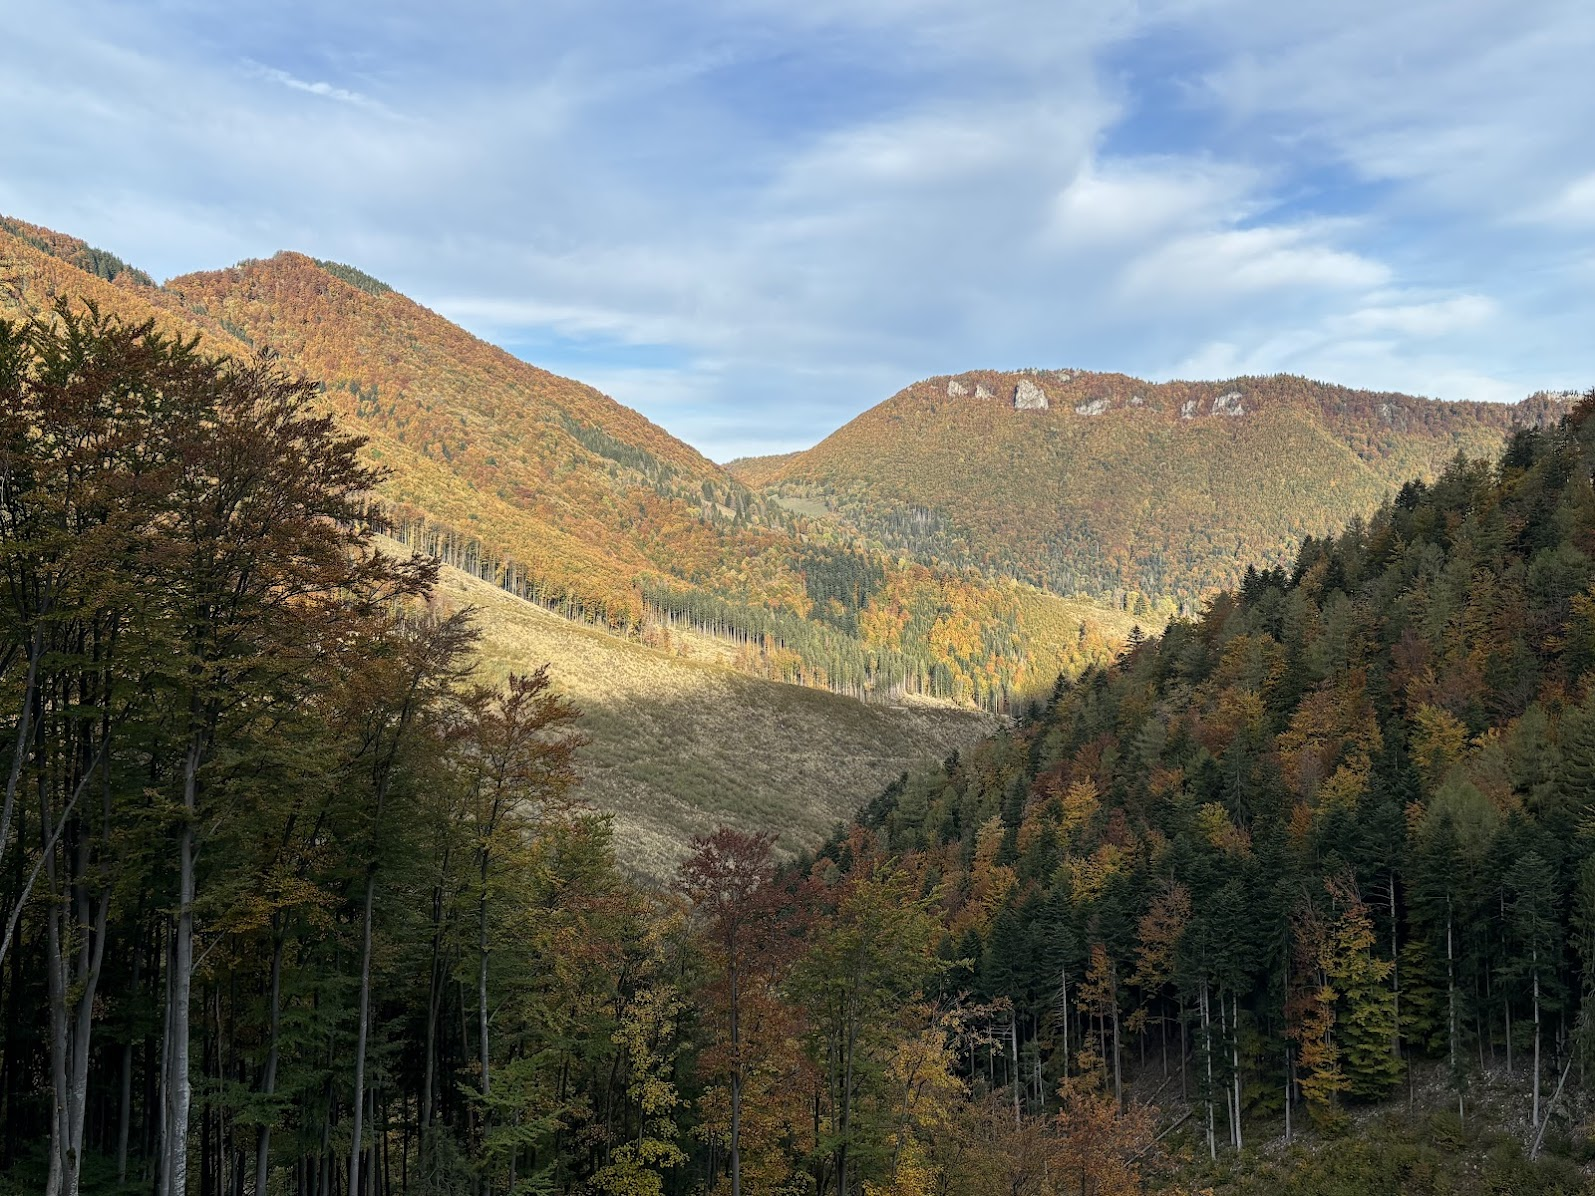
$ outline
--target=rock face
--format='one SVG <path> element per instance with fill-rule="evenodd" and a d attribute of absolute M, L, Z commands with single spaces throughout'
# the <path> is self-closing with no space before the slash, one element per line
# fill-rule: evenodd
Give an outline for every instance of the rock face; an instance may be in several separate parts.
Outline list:
<path fill-rule="evenodd" d="M 1095 398 L 1075 406 L 1074 410 L 1078 415 L 1091 416 L 1100 415 L 1111 408 L 1111 400 L 1107 398 Z"/>
<path fill-rule="evenodd" d="M 987 387 L 984 383 L 977 383 L 975 387 L 974 396 L 977 399 L 992 399 L 995 397 L 994 392 Z"/>
<path fill-rule="evenodd" d="M 1233 391 L 1214 398 L 1210 414 L 1237 417 L 1246 414 L 1240 391 Z"/>
<path fill-rule="evenodd" d="M 962 397 L 967 396 L 971 393 L 969 387 L 956 379 L 951 379 L 947 385 L 947 395 L 950 397 Z"/>
<path fill-rule="evenodd" d="M 1141 408 L 1145 406 L 1146 402 L 1143 396 L 1139 394 L 1133 394 L 1128 402 L 1130 407 L 1135 408 Z"/>
<path fill-rule="evenodd" d="M 1026 378 L 1020 380 L 1016 385 L 1013 398 L 1013 405 L 1016 410 L 1046 410 L 1050 406 L 1045 392 L 1034 382 Z"/>
<path fill-rule="evenodd" d="M 1194 399 L 1188 399 L 1181 404 L 1180 413 L 1180 418 L 1187 420 L 1194 418 L 1197 412 L 1198 406 L 1198 400 Z"/>

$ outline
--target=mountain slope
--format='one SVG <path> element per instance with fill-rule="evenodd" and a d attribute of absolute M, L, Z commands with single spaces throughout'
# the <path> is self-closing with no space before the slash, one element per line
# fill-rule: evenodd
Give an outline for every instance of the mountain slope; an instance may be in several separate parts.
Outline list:
<path fill-rule="evenodd" d="M 943 703 L 865 704 L 845 696 L 750 676 L 728 665 L 713 639 L 679 642 L 673 652 L 628 641 L 556 615 L 469 574 L 445 566 L 437 593 L 446 608 L 472 607 L 482 625 L 481 670 L 488 681 L 549 662 L 556 685 L 583 710 L 582 729 L 592 740 L 580 757 L 584 799 L 615 816 L 617 852 L 623 864 L 657 878 L 667 878 L 691 838 L 723 826 L 779 832 L 782 851 L 795 851 L 817 842 L 900 773 L 975 742 L 996 724 L 989 715 Z"/>
<path fill-rule="evenodd" d="M 1245 564 L 1285 560 L 1300 542 L 1367 513 L 1408 477 L 1433 477 L 1454 455 L 1493 456 L 1512 427 L 1553 419 L 1563 404 L 1545 396 L 1511 407 L 1358 391 L 1282 376 L 1201 383 L 1148 384 L 1122 375 L 1039 371 L 1020 374 L 977 373 L 923 380 L 868 411 L 807 452 L 731 463 L 732 473 L 783 503 L 821 504 L 895 549 L 1027 580 L 1060 593 L 1133 594 L 1190 602 L 1215 588 L 1236 583 Z"/>
<path fill-rule="evenodd" d="M 1433 484 L 1410 482 L 1359 526 L 1305 543 L 1287 568 L 1247 571 L 1240 587 L 1061 694 L 1038 716 L 883 794 L 810 873 L 843 886 L 899 876 L 906 891 L 931 895 L 944 965 L 923 995 L 965 991 L 1008 1050 L 974 1062 L 1016 1124 L 1025 1110 L 1063 1158 L 1084 1133 L 1135 1191 L 1133 1166 L 1166 1141 L 1167 1191 L 1586 1191 L 1595 971 L 1595 391 L 1555 427 L 1516 431 L 1494 462 L 1453 463 Z M 1024 1136 L 992 1117 L 979 1086 L 964 1112 L 924 1119 L 916 1138 L 946 1191 L 1009 1190 L 979 1177 L 1017 1175 Z M 1416 1139 L 1495 1179 L 1454 1187 L 1411 1147 Z M 1132 1117 L 1118 1127 L 1073 1116 L 1092 1096 Z M 965 1116 L 987 1152 L 973 1159 L 947 1125 Z M 1267 1157 L 1294 1136 L 1298 1147 L 1276 1167 Z"/>
<path fill-rule="evenodd" d="M 139 319 L 154 311 L 164 329 L 203 335 L 207 348 L 240 354 L 269 346 L 293 368 L 324 383 L 327 406 L 347 427 L 369 438 L 368 455 L 390 472 L 378 498 L 402 541 L 568 615 L 635 637 L 656 637 L 660 628 L 697 627 L 734 645 L 733 662 L 764 676 L 875 698 L 923 693 L 1000 708 L 1014 695 L 1045 691 L 1057 674 L 1106 655 L 1127 628 L 1116 614 L 987 583 L 978 576 L 899 561 L 847 530 L 768 503 L 687 445 L 588 386 L 539 370 L 480 340 L 354 268 L 293 253 L 172 280 L 160 288 L 110 255 L 48 230 L 13 222 L 0 228 L 0 258 L 44 280 L 24 302 L 36 308 L 62 292 L 91 296 Z"/>
<path fill-rule="evenodd" d="M 162 290 L 166 301 L 238 333 L 254 345 L 269 345 L 326 386 L 329 407 L 371 439 L 372 453 L 393 472 L 384 497 L 391 503 L 477 537 L 524 568 L 545 600 L 571 599 L 619 627 L 642 621 L 635 574 L 688 564 L 707 582 L 736 589 L 733 566 L 786 540 L 704 514 L 709 505 L 747 508 L 746 494 L 718 467 L 635 412 L 578 382 L 552 375 L 487 344 L 407 298 L 351 269 L 284 252 L 268 260 L 172 279 Z M 780 601 L 801 592 L 794 578 L 772 561 L 767 587 L 745 587 L 751 600 Z M 746 516 L 755 526 L 762 517 L 756 509 Z"/>
<path fill-rule="evenodd" d="M 624 858 L 637 868 L 665 868 L 692 834 L 722 822 L 782 832 L 790 849 L 814 841 L 864 797 L 916 759 L 942 756 L 991 723 L 970 706 L 1049 690 L 1058 673 L 1109 656 L 1130 626 L 1128 618 L 1027 588 L 891 560 L 820 525 L 806 535 L 801 521 L 765 503 L 687 445 L 593 389 L 515 360 L 354 269 L 290 254 L 159 285 L 111 254 L 47 229 L 0 218 L 0 312 L 45 311 L 60 297 L 198 341 L 206 352 L 244 357 L 270 345 L 291 369 L 324 381 L 326 405 L 390 474 L 378 498 L 405 544 L 465 568 L 445 571 L 444 598 L 478 607 L 487 669 L 527 671 L 551 660 L 557 682 L 587 710 L 592 737 L 586 795 L 619 818 Z M 907 700 L 922 692 L 959 699 L 965 708 Z M 826 688 L 873 697 L 873 704 L 819 691 Z"/>

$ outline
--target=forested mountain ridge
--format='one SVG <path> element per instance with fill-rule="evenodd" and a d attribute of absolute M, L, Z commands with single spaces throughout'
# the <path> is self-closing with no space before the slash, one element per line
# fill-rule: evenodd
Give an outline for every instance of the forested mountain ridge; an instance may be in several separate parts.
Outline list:
<path fill-rule="evenodd" d="M 1063 594 L 1090 593 L 1130 608 L 1167 599 L 1189 607 L 1212 590 L 1237 584 L 1243 563 L 1273 564 L 1285 560 L 1300 542 L 1369 512 L 1408 478 L 1431 478 L 1458 454 L 1493 456 L 1513 427 L 1553 422 L 1567 406 L 1564 396 L 1536 396 L 1514 406 L 1448 402 L 1356 390 L 1285 376 L 1152 384 L 1118 374 L 1041 370 L 1012 373 L 981 371 L 918 382 L 863 414 L 807 452 L 730 463 L 732 473 L 783 502 L 826 507 L 896 550 L 1025 580 Z"/>
<path fill-rule="evenodd" d="M 735 645 L 731 663 L 756 675 L 878 699 L 922 694 L 1001 709 L 1013 695 L 1043 691 L 1055 675 L 1103 657 L 1131 625 L 1121 613 L 898 558 L 825 521 L 812 522 L 763 500 L 687 445 L 589 386 L 539 370 L 472 336 L 355 268 L 291 253 L 153 285 L 146 275 L 71 238 L 13 220 L 0 228 L 0 276 L 13 278 L 12 304 L 39 311 L 59 294 L 80 297 L 175 333 L 200 336 L 206 348 L 246 358 L 268 346 L 293 368 L 321 382 L 323 407 L 367 440 L 366 456 L 386 471 L 378 498 L 402 541 L 561 613 L 654 643 L 690 627 Z"/>
<path fill-rule="evenodd" d="M 1583 1068 L 1595 1054 L 1595 391 L 1554 428 L 1517 429 L 1496 462 L 1456 462 L 1430 484 L 1414 480 L 1364 522 L 1303 544 L 1288 567 L 1246 570 L 1242 586 L 1057 695 L 1020 726 L 889 790 L 820 861 L 860 879 L 898 871 L 932 903 L 942 970 L 926 994 L 964 991 L 987 1007 L 1012 1010 L 1012 1041 L 969 1077 L 1040 1116 L 1058 1108 L 1053 1093 L 1076 1075 L 1133 1111 L 1156 1102 L 1209 1182 L 1247 1193 L 1283 1183 L 1295 1192 L 1586 1191 L 1586 1177 L 1565 1158 L 1526 1163 L 1549 1144 L 1580 1159 L 1591 1105 Z M 1407 1094 L 1415 1070 L 1440 1081 L 1406 1143 L 1352 1151 L 1332 1136 L 1353 1116 Z M 1331 1134 L 1322 1152 L 1268 1161 L 1244 1150 L 1291 1133 Z M 1457 1150 L 1483 1127 L 1514 1126 L 1486 1164 Z M 959 1162 L 928 1126 L 920 1148 L 944 1170 Z M 1020 1182 L 1022 1133 L 1011 1130 L 1012 1161 L 993 1164 Z"/>
<path fill-rule="evenodd" d="M 1595 952 L 1595 394 L 1553 428 L 1516 431 L 1496 463 L 1461 461 L 1243 585 L 1037 702 L 1011 728 L 894 783 L 812 857 L 781 864 L 770 834 L 722 829 L 695 839 L 670 888 L 635 882 L 617 867 L 613 822 L 578 800 L 583 721 L 544 670 L 480 680 L 484 636 L 439 587 L 437 563 L 381 549 L 366 500 L 381 479 L 309 383 L 274 361 L 219 358 L 65 296 L 41 316 L 0 322 L 0 775 L 0 1193 L 281 1196 L 681 1196 L 752 1192 L 789 1196 L 1119 1196 L 1141 1190 L 1438 1196 L 1584 1191 Z M 1395 1129 L 1338 1137 L 1384 1109 Z M 874 575 L 842 560 L 837 582 Z"/>

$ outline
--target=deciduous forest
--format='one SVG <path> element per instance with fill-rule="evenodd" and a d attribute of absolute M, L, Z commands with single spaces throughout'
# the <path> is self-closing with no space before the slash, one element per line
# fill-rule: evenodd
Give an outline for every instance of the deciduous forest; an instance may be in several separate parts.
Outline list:
<path fill-rule="evenodd" d="M 698 838 L 670 884 L 642 883 L 617 868 L 609 821 L 577 800 L 582 720 L 545 669 L 486 686 L 473 677 L 471 618 L 429 604 L 436 564 L 374 550 L 376 471 L 303 382 L 270 357 L 217 358 L 153 328 L 62 302 L 44 317 L 0 323 L 0 683 L 6 711 L 0 846 L 0 1192 L 328 1196 L 549 1193 L 895 1196 L 1291 1190 L 1309 1193 L 1583 1191 L 1595 941 L 1595 395 L 1553 428 L 1518 430 L 1496 462 L 1466 460 L 1241 586 L 1053 691 L 979 747 L 897 781 L 816 852 L 791 858 L 766 834 L 724 831 Z M 843 625 L 883 579 L 859 558 L 832 554 L 812 599 Z"/>
<path fill-rule="evenodd" d="M 1303 542 L 1369 513 L 1405 480 L 1434 477 L 1455 454 L 1494 456 L 1513 427 L 1554 424 L 1566 406 L 1559 396 L 1537 395 L 1516 404 L 1450 402 L 1348 388 L 1286 375 L 1197 382 L 1150 383 L 1120 374 L 1035 369 L 1014 374 L 984 371 L 920 381 L 875 406 L 805 452 L 731 463 L 733 474 L 781 502 L 831 511 L 897 552 L 1030 582 L 1056 593 L 1090 595 L 1134 614 L 1190 612 L 1215 589 L 1234 587 L 1248 561 L 1262 567 L 1286 564 Z M 1016 407 L 1020 386 L 1041 406 Z"/>
<path fill-rule="evenodd" d="M 268 346 L 286 367 L 317 380 L 319 409 L 362 440 L 361 458 L 381 475 L 368 502 L 400 541 L 576 621 L 653 643 L 670 627 L 688 627 L 733 645 L 732 660 L 752 674 L 878 700 L 924 695 L 1006 711 L 1011 702 L 1047 688 L 1053 675 L 1105 660 L 1129 624 L 1118 612 L 963 570 L 903 559 L 834 520 L 806 518 L 759 496 L 681 440 L 589 386 L 540 370 L 488 344 L 354 267 L 289 253 L 157 284 L 115 255 L 48 229 L 0 216 L 0 311 L 36 315 L 60 298 L 86 299 L 134 324 L 151 319 L 166 335 L 198 339 L 203 351 L 245 359 Z"/>

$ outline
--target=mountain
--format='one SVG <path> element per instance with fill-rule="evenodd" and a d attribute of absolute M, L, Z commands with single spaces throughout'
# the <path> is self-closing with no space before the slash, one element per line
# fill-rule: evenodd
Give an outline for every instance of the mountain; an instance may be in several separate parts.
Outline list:
<path fill-rule="evenodd" d="M 1245 571 L 1242 585 L 1064 692 L 1036 717 L 888 790 L 810 871 L 840 889 L 926 893 L 939 969 L 922 983 L 926 1027 L 951 992 L 987 1019 L 998 1051 L 974 1054 L 969 1108 L 925 1119 L 915 1142 L 942 1190 L 1007 1191 L 1050 1148 L 1054 1167 L 1094 1149 L 1100 1191 L 1131 1191 L 1155 1140 L 1170 1134 L 1159 1191 L 1306 1192 L 1585 1191 L 1595 972 L 1595 390 L 1555 428 L 1517 430 L 1494 462 L 1455 462 L 1430 484 L 1414 480 L 1355 527 L 1304 542 L 1284 568 Z M 1012 1117 L 999 1121 L 978 1098 L 985 1088 Z"/>
<path fill-rule="evenodd" d="M 1344 388 L 1287 376 L 1150 384 L 1124 375 L 1063 371 L 978 372 L 922 380 L 872 408 L 806 452 L 732 462 L 731 473 L 783 504 L 830 512 L 897 551 L 1023 580 L 1061 594 L 1089 593 L 1135 609 L 1144 602 L 1192 603 L 1216 588 L 1235 585 L 1245 565 L 1286 561 L 1304 539 L 1367 514 L 1407 478 L 1431 478 L 1458 454 L 1493 457 L 1512 428 L 1552 421 L 1566 406 L 1558 396 L 1537 396 L 1514 406 L 1448 402 Z"/>
<path fill-rule="evenodd" d="M 323 402 L 344 427 L 367 438 L 366 456 L 389 472 L 376 500 L 402 543 L 460 568 L 446 572 L 445 592 L 478 607 L 488 672 L 526 671 L 546 661 L 587 712 L 593 739 L 588 796 L 619 819 L 621 855 L 628 865 L 659 873 L 693 834 L 723 822 L 787 832 L 789 848 L 813 842 L 871 792 L 917 760 L 944 755 L 991 726 L 973 707 L 1049 691 L 1058 674 L 1108 657 L 1130 627 L 1126 616 L 1023 586 L 898 560 L 767 502 L 666 431 L 590 387 L 533 367 L 482 341 L 354 268 L 290 253 L 158 284 L 114 255 L 42 227 L 0 218 L 0 310 L 43 311 L 60 297 L 200 341 L 207 352 L 246 357 L 269 347 L 292 369 L 323 383 Z M 781 725 L 802 738 L 783 754 L 758 744 Z"/>
<path fill-rule="evenodd" d="M 923 694 L 999 707 L 1013 694 L 1045 690 L 1060 671 L 1072 670 L 1124 631 L 1117 621 L 1079 603 L 1066 606 L 962 573 L 900 562 L 823 526 L 816 535 L 799 517 L 761 498 L 687 445 L 589 386 L 539 370 L 476 338 L 354 268 L 284 252 L 269 260 L 173 279 L 159 292 L 164 303 L 255 345 L 269 345 L 326 386 L 329 407 L 370 439 L 370 455 L 392 471 L 382 497 L 405 540 L 556 609 L 641 637 L 686 625 L 738 643 L 741 667 L 772 677 L 860 695 Z M 1081 621 L 1092 644 L 1081 652 Z"/>

